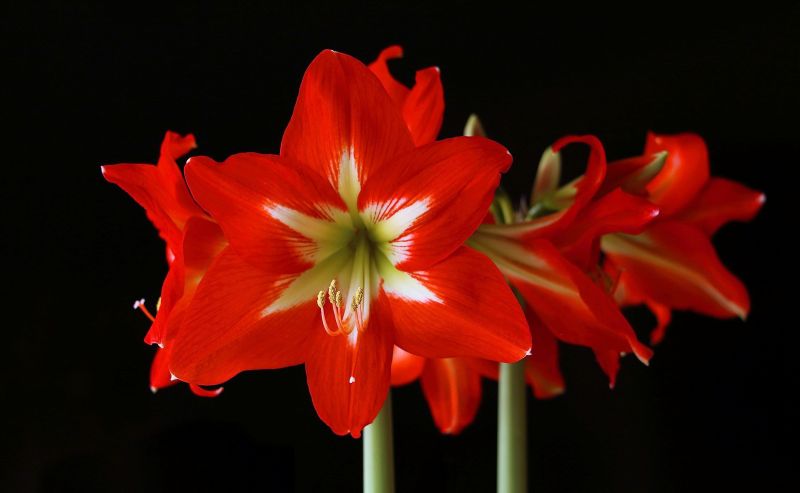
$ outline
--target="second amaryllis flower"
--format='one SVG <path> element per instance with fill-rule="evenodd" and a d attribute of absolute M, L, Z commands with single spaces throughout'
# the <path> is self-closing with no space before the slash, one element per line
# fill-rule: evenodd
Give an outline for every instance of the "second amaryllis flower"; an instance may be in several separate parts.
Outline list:
<path fill-rule="evenodd" d="M 502 172 L 509 167 L 512 158 L 502 146 L 483 138 L 454 138 L 417 147 L 397 107 L 374 74 L 358 61 L 344 54 L 325 50 L 312 63 L 304 77 L 295 109 L 282 141 L 280 155 L 238 154 L 219 164 L 207 158 L 192 158 L 186 169 L 187 182 L 196 200 L 219 224 L 230 243 L 206 273 L 186 313 L 183 325 L 168 348 L 171 372 L 183 381 L 207 385 L 220 384 L 241 371 L 305 364 L 311 396 L 318 414 L 336 433 L 357 435 L 377 415 L 388 390 L 393 344 L 425 357 L 473 356 L 498 361 L 518 361 L 530 350 L 530 338 L 521 309 L 493 262 L 463 244 L 482 221 Z"/>

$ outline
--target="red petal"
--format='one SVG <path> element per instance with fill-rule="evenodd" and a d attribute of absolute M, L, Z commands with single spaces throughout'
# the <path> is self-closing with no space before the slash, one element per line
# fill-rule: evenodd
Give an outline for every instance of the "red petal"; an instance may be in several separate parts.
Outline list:
<path fill-rule="evenodd" d="M 369 177 L 396 156 L 412 149 L 413 143 L 399 110 L 374 75 L 359 61 L 347 55 L 326 50 L 314 59 L 305 73 L 293 114 L 284 134 L 280 154 L 298 162 L 326 178 L 336 190 L 350 187 L 350 163 L 355 167 L 357 183 L 364 184 Z"/>
<path fill-rule="evenodd" d="M 648 154 L 616 161 L 609 163 L 605 180 L 596 195 L 602 196 L 618 188 L 635 195 L 648 195 L 647 186 L 664 168 L 668 152 L 662 151 L 655 154 Z"/>
<path fill-rule="evenodd" d="M 444 97 L 439 68 L 431 67 L 416 72 L 415 84 L 405 101 L 402 111 L 403 117 L 413 138 L 415 145 L 420 146 L 434 141 L 439 133 L 442 123 L 444 111 Z"/>
<path fill-rule="evenodd" d="M 616 189 L 612 192 L 589 204 L 568 228 L 554 238 L 553 242 L 565 256 L 577 265 L 587 271 L 598 262 L 600 236 L 616 232 L 639 233 L 654 219 L 658 216 L 659 210 L 645 199 L 628 194 L 620 189 Z"/>
<path fill-rule="evenodd" d="M 688 133 L 673 135 L 660 135 L 648 133 L 644 154 L 651 155 L 657 152 L 666 150 L 668 155 L 662 171 L 647 185 L 650 200 L 661 209 L 663 218 L 672 215 L 692 201 L 709 179 L 709 162 L 707 149 L 705 143 L 701 137 L 695 134 Z"/>
<path fill-rule="evenodd" d="M 172 379 L 168 365 L 168 352 L 162 349 L 158 349 L 151 365 L 150 374 L 150 388 L 153 393 L 167 387 L 178 383 L 178 380 Z"/>
<path fill-rule="evenodd" d="M 402 46 L 394 45 L 383 50 L 375 61 L 371 63 L 368 67 L 376 77 L 377 76 L 384 88 L 395 104 L 397 108 L 402 108 L 405 101 L 410 91 L 406 86 L 398 82 L 392 75 L 388 68 L 387 61 L 394 59 L 402 58 L 403 54 Z"/>
<path fill-rule="evenodd" d="M 671 312 L 670 308 L 647 298 L 641 293 L 639 288 L 636 287 L 635 280 L 627 271 L 620 271 L 618 266 L 613 263 L 610 258 L 606 257 L 604 267 L 608 275 L 616 279 L 615 287 L 611 290 L 620 306 L 624 306 L 644 304 L 647 306 L 656 318 L 656 327 L 651 331 L 650 340 L 651 345 L 657 345 L 662 341 L 667 327 L 671 320 Z"/>
<path fill-rule="evenodd" d="M 459 358 L 448 358 L 444 359 L 430 359 L 426 361 L 425 368 L 421 379 L 422 388 L 436 425 L 442 433 L 454 435 L 459 433 L 474 420 L 481 400 L 481 381 L 480 376 L 467 362 Z"/>
<path fill-rule="evenodd" d="M 519 291 L 534 313 L 557 338 L 566 342 L 590 347 L 596 350 L 610 350 L 618 353 L 633 351 L 644 363 L 650 359 L 651 351 L 637 340 L 633 330 L 619 310 L 614 300 L 595 284 L 579 269 L 564 258 L 553 245 L 545 240 L 533 240 L 522 251 L 514 244 L 494 246 L 492 258 Z M 504 252 L 507 256 L 499 256 Z"/>
<path fill-rule="evenodd" d="M 396 344 L 406 350 L 423 357 L 436 358 L 468 356 L 506 362 L 518 361 L 530 350 L 530 333 L 520 306 L 501 274 L 490 260 L 483 255 L 467 247 L 462 247 L 450 257 L 425 271 L 415 272 L 410 274 L 442 301 L 419 302 L 395 295 L 387 283 L 385 287 L 390 298 L 395 326 Z"/>
<path fill-rule="evenodd" d="M 243 260 L 229 246 L 216 259 L 202 280 L 185 315 L 183 326 L 166 347 L 170 352 L 170 369 L 180 380 L 201 385 L 216 385 L 245 370 L 279 368 L 302 363 L 308 351 L 307 340 L 312 329 L 323 330 L 316 305 L 312 293 L 308 302 L 275 311 L 266 311 L 281 295 L 291 278 L 264 273 Z"/>
<path fill-rule="evenodd" d="M 531 309 L 527 307 L 525 311 L 532 335 L 533 353 L 525 361 L 525 373 L 527 382 L 532 388 L 535 396 L 540 399 L 551 398 L 563 394 L 565 390 L 565 384 L 559 366 L 559 351 L 556 338 L 549 332 Z"/>
<path fill-rule="evenodd" d="M 478 137 L 458 137 L 437 142 L 418 148 L 394 161 L 389 169 L 377 175 L 367 183 L 359 197 L 359 211 L 370 211 L 376 222 L 390 218 L 403 208 L 420 206 L 419 215 L 394 237 L 384 238 L 392 243 L 391 261 L 400 269 L 408 272 L 427 268 L 446 257 L 462 245 L 480 224 L 490 206 L 494 191 L 499 184 L 500 176 L 511 165 L 511 157 L 505 148 L 490 140 Z"/>
<path fill-rule="evenodd" d="M 595 356 L 598 363 L 606 374 L 609 380 L 609 387 L 611 390 L 615 388 L 617 376 L 619 371 L 621 354 L 618 352 L 611 350 L 595 350 Z"/>
<path fill-rule="evenodd" d="M 756 215 L 765 201 L 765 195 L 761 192 L 749 188 L 736 182 L 722 178 L 711 178 L 703 189 L 687 207 L 683 209 L 676 219 L 695 225 L 709 235 L 713 234 L 723 225 L 731 221 L 749 221 Z"/>
<path fill-rule="evenodd" d="M 176 258 L 176 261 L 171 264 L 168 272 L 162 285 L 160 305 L 156 314 L 155 319 L 144 339 L 145 343 L 163 345 L 172 311 L 182 298 L 184 289 L 185 279 L 185 271 L 181 256 Z"/>
<path fill-rule="evenodd" d="M 194 217 L 187 222 L 184 230 L 182 254 L 172 265 L 162 288 L 160 307 L 155 320 L 145 339 L 145 343 L 164 345 L 174 334 L 180 326 L 183 316 L 182 312 L 189 306 L 197 286 L 215 258 L 227 245 L 227 241 L 216 223 L 202 217 Z"/>
<path fill-rule="evenodd" d="M 100 167 L 104 176 L 109 182 L 117 184 L 145 209 L 148 217 L 173 252 L 180 248 L 181 228 L 190 217 L 204 215 L 191 198 L 175 161 L 179 157 L 195 147 L 194 137 L 190 135 L 184 136 L 171 132 L 167 132 L 162 143 L 158 166 L 142 164 L 130 164 L 108 165 Z"/>
<path fill-rule="evenodd" d="M 529 221 L 507 225 L 481 225 L 481 231 L 487 234 L 516 238 L 523 237 L 532 239 L 550 236 L 566 228 L 589 202 L 596 193 L 604 180 L 606 169 L 606 161 L 605 152 L 601 143 L 596 137 L 589 135 L 585 136 L 570 136 L 559 139 L 552 147 L 554 152 L 558 152 L 565 146 L 575 143 L 582 143 L 590 146 L 590 153 L 585 174 L 571 185 L 574 189 L 574 196 L 571 205 L 560 211 Z"/>
<path fill-rule="evenodd" d="M 394 345 L 391 368 L 391 386 L 401 386 L 412 382 L 419 378 L 425 365 L 425 358 L 420 357 L 407 352 L 397 346 Z"/>
<path fill-rule="evenodd" d="M 702 231 L 688 224 L 675 221 L 664 221 L 652 225 L 642 234 L 636 236 L 624 235 L 607 235 L 601 241 L 602 250 L 625 275 L 630 276 L 644 297 L 671 308 L 693 310 L 710 316 L 723 317 L 737 316 L 744 318 L 749 310 L 749 299 L 745 286 L 722 265 L 710 241 Z"/>
<path fill-rule="evenodd" d="M 207 389 L 195 384 L 190 384 L 190 389 L 196 396 L 203 397 L 211 398 L 216 397 L 222 393 L 224 387 L 218 387 L 214 389 Z"/>
<path fill-rule="evenodd" d="M 666 329 L 671 320 L 671 310 L 666 306 L 649 300 L 646 304 L 655 317 L 656 317 L 657 325 L 651 333 L 651 345 L 657 345 L 662 341 L 664 337 Z"/>
<path fill-rule="evenodd" d="M 306 366 L 307 379 L 314 407 L 322 420 L 337 434 L 343 435 L 349 433 L 354 437 L 360 436 L 361 430 L 376 417 L 386 397 L 389 388 L 393 342 L 392 338 L 391 317 L 386 297 L 382 293 L 372 307 L 367 329 L 363 332 L 355 330 L 348 336 L 329 336 L 321 327 L 313 333 L 309 341 L 310 350 Z"/>
<path fill-rule="evenodd" d="M 206 157 L 192 158 L 186 168 L 187 180 L 196 199 L 217 221 L 234 248 L 249 262 L 267 271 L 277 273 L 298 273 L 314 264 L 317 244 L 314 239 L 305 237 L 279 220 L 281 211 L 292 210 L 312 218 L 331 221 L 331 215 L 346 208 L 340 197 L 320 176 L 296 166 L 277 156 L 248 153 L 232 155 L 221 165 Z"/>

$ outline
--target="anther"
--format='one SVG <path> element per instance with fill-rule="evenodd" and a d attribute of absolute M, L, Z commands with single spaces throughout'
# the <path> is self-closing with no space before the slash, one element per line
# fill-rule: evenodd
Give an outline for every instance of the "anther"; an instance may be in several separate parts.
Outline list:
<path fill-rule="evenodd" d="M 335 301 L 337 289 L 336 279 L 333 279 L 330 284 L 328 290 L 328 294 L 329 300 L 331 304 L 335 304 Z"/>
<path fill-rule="evenodd" d="M 317 303 L 318 307 L 322 309 L 324 307 L 325 301 L 325 291 L 321 289 L 318 293 L 317 298 Z"/>
<path fill-rule="evenodd" d="M 152 322 L 155 322 L 155 317 L 151 313 L 145 306 L 145 298 L 140 299 L 135 301 L 133 305 L 134 310 L 138 309 L 142 311 L 147 318 Z"/>

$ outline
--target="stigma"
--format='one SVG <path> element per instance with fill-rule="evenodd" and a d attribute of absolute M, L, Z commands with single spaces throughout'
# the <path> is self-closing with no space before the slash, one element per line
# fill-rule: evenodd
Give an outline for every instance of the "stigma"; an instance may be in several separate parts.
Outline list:
<path fill-rule="evenodd" d="M 327 334 L 332 336 L 345 335 L 349 335 L 355 327 L 359 332 L 364 332 L 366 328 L 363 315 L 364 295 L 364 291 L 362 287 L 358 287 L 350 302 L 351 311 L 346 319 L 345 314 L 342 293 L 338 288 L 335 278 L 328 287 L 327 294 L 325 290 L 320 290 L 317 295 L 317 304 L 320 310 L 323 326 Z M 325 311 L 326 297 L 331 307 L 336 325 L 335 330 L 330 328 Z"/>

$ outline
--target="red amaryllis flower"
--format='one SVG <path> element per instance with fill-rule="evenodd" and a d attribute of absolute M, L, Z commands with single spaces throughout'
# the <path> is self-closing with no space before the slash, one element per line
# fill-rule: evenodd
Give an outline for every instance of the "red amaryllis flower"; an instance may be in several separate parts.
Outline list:
<path fill-rule="evenodd" d="M 151 315 L 141 299 L 134 304 L 134 308 L 141 309 L 153 323 L 145 338 L 146 343 L 157 344 L 162 347 L 179 326 L 185 309 L 205 271 L 213 258 L 226 244 L 221 232 L 212 219 L 197 206 L 190 195 L 176 161 L 197 146 L 193 135 L 182 136 L 173 132 L 167 132 L 162 142 L 160 155 L 157 165 L 143 164 L 126 164 L 108 165 L 101 167 L 104 176 L 109 182 L 117 184 L 145 209 L 147 215 L 167 245 L 166 253 L 169 270 L 162 287 L 162 292 L 156 316 Z M 159 348 L 151 366 L 150 386 L 153 391 L 178 383 L 169 373 L 167 352 Z M 217 396 L 222 389 L 208 390 L 192 384 L 191 389 L 195 394 L 203 396 Z"/>
<path fill-rule="evenodd" d="M 726 269 L 718 257 L 709 238 L 729 220 L 747 221 L 753 218 L 765 201 L 764 194 L 733 181 L 710 176 L 708 153 L 705 142 L 697 134 L 659 135 L 650 133 L 647 137 L 644 156 L 609 166 L 636 170 L 636 163 L 644 163 L 655 153 L 667 151 L 665 167 L 646 187 L 648 199 L 661 209 L 661 215 L 640 234 L 613 234 L 602 237 L 602 250 L 607 259 L 607 270 L 620 274 L 616 296 L 624 304 L 646 304 L 657 317 L 657 326 L 650 337 L 653 343 L 659 342 L 663 337 L 672 309 L 690 310 L 706 315 L 723 318 L 735 316 L 746 318 L 750 305 L 747 290 L 742 282 Z"/>
<path fill-rule="evenodd" d="M 593 348 L 599 363 L 614 384 L 621 354 L 633 352 L 645 364 L 651 356 L 651 350 L 639 342 L 632 329 L 603 284 L 589 276 L 596 274 L 597 238 L 609 231 L 639 232 L 659 211 L 644 200 L 618 190 L 599 198 L 598 193 L 606 175 L 605 153 L 599 141 L 592 136 L 560 138 L 543 156 L 532 198 L 534 206 L 530 209 L 517 214 L 498 212 L 503 224 L 483 224 L 468 243 L 489 256 L 506 276 L 524 300 L 530 311 L 531 331 L 544 347 L 556 347 L 550 337 L 569 343 Z M 564 390 L 557 368 L 557 357 L 551 353 L 538 358 L 537 349 L 529 360 L 531 367 L 528 375 L 538 396 L 548 396 Z M 560 177 L 560 148 L 572 143 L 582 143 L 591 147 L 586 174 L 562 188 L 557 187 Z"/>
<path fill-rule="evenodd" d="M 207 158 L 192 158 L 185 169 L 189 186 L 198 203 L 217 220 L 230 243 L 211 266 L 201 282 L 174 340 L 168 345 L 170 370 L 180 379 L 198 384 L 218 385 L 243 370 L 276 368 L 305 363 L 311 398 L 319 415 L 336 433 L 357 435 L 377 414 L 388 391 L 393 345 L 426 357 L 473 356 L 499 361 L 514 361 L 523 357 L 531 346 L 521 310 L 496 267 L 486 257 L 463 245 L 485 215 L 500 175 L 510 164 L 510 155 L 502 146 L 482 138 L 455 138 L 416 147 L 404 119 L 376 76 L 359 61 L 340 53 L 325 51 L 312 62 L 303 78 L 296 106 L 282 141 L 280 155 L 238 154 L 219 164 Z"/>
<path fill-rule="evenodd" d="M 617 231 L 638 232 L 657 215 L 658 211 L 652 204 L 627 192 L 636 192 L 636 184 L 650 179 L 663 161 L 650 166 L 639 165 L 621 177 L 607 176 L 604 152 L 598 140 L 592 137 L 569 137 L 559 141 L 543 155 L 532 196 L 533 207 L 514 212 L 508 199 L 496 200 L 483 226 L 467 242 L 489 255 L 524 299 L 524 309 L 532 336 L 533 354 L 525 359 L 526 378 L 537 398 L 549 398 L 563 393 L 565 386 L 558 364 L 558 339 L 591 347 L 614 386 L 620 353 L 632 351 L 645 361 L 650 357 L 650 350 L 639 343 L 609 293 L 609 287 L 599 268 L 599 240 L 603 234 Z M 401 385 L 419 378 L 436 424 L 443 433 L 458 433 L 473 420 L 480 400 L 480 375 L 498 379 L 497 363 L 471 358 L 433 360 L 396 352 L 392 370 L 393 385 Z M 563 187 L 559 187 L 561 172 L 559 148 L 573 142 L 585 143 L 592 149 L 586 175 Z M 476 119 L 471 119 L 467 132 L 483 133 Z"/>

